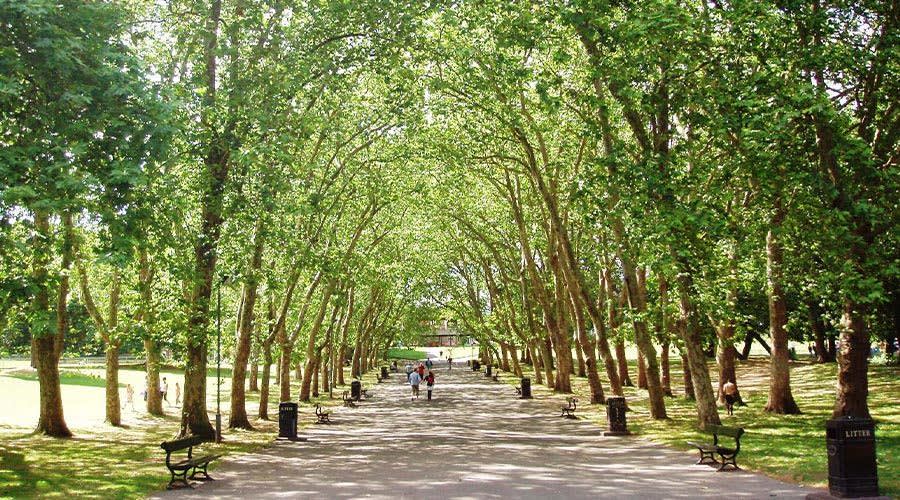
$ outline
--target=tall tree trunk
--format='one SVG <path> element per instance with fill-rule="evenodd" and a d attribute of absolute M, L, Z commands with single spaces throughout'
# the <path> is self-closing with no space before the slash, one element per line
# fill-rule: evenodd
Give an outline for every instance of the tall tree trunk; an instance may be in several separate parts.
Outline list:
<path fill-rule="evenodd" d="M 663 390 L 666 396 L 672 397 L 673 395 L 671 384 L 670 353 L 669 355 L 670 345 L 670 341 L 666 336 L 661 343 L 660 358 L 660 362 L 662 373 L 662 382 Z"/>
<path fill-rule="evenodd" d="M 201 200 L 201 227 L 194 245 L 194 269 L 187 332 L 185 382 L 180 435 L 200 436 L 212 440 L 216 435 L 210 422 L 206 405 L 206 380 L 209 310 L 217 259 L 217 249 L 221 227 L 224 221 L 223 212 L 224 191 L 229 169 L 229 146 L 218 131 L 211 130 L 210 139 L 206 147 L 206 152 Z M 216 59 L 221 9 L 221 0 L 213 0 L 207 21 L 205 58 L 206 91 L 204 95 L 204 114 L 213 113 L 216 97 Z M 210 129 L 215 128 L 205 115 L 204 120 Z"/>
<path fill-rule="evenodd" d="M 811 331 L 814 337 L 815 352 L 817 363 L 835 362 L 834 351 L 830 352 L 826 344 L 826 329 L 824 321 L 822 317 L 821 307 L 813 299 L 808 302 L 808 311 Z"/>
<path fill-rule="evenodd" d="M 837 357 L 839 365 L 838 378 L 838 393 L 833 414 L 834 418 L 846 416 L 861 418 L 870 418 L 870 413 L 867 404 L 868 387 L 867 368 L 867 360 L 870 350 L 869 336 L 865 322 L 866 307 L 849 299 L 845 299 L 841 323 L 841 335 L 840 352 Z"/>
<path fill-rule="evenodd" d="M 658 360 L 644 318 L 647 312 L 646 290 L 642 268 L 640 276 L 635 267 L 626 259 L 619 259 L 623 262 L 624 286 L 627 291 L 629 306 L 636 313 L 633 322 L 635 338 L 639 351 L 643 356 L 646 364 L 647 382 L 651 417 L 655 419 L 667 419 L 664 397 L 659 372 Z"/>
<path fill-rule="evenodd" d="M 582 349 L 576 347 L 575 351 L 576 355 L 577 365 L 577 370 L 576 375 L 579 377 L 587 377 L 586 371 L 585 360 Z M 593 343 L 591 346 L 592 352 L 593 354 Z"/>
<path fill-rule="evenodd" d="M 263 368 L 261 380 L 259 408 L 258 413 L 258 418 L 264 420 L 268 420 L 268 408 L 270 389 L 270 382 L 271 368 L 273 361 L 272 347 L 271 342 L 265 341 L 262 346 L 263 364 Z"/>
<path fill-rule="evenodd" d="M 138 321 L 143 325 L 143 342 L 145 354 L 146 386 L 146 407 L 149 414 L 159 416 L 163 416 L 162 398 L 158 390 L 150 390 L 160 386 L 160 347 L 155 338 L 155 316 L 153 312 L 152 289 L 153 271 L 146 249 L 142 247 L 139 251 L 139 288 L 141 299 Z"/>
<path fill-rule="evenodd" d="M 539 341 L 531 341 L 533 342 L 528 344 L 527 349 L 532 362 L 532 366 L 535 379 L 535 384 L 539 385 L 544 383 L 541 363 L 541 359 L 536 353 L 541 350 L 537 345 Z"/>
<path fill-rule="evenodd" d="M 249 383 L 248 392 L 259 392 L 259 363 L 260 347 L 258 342 L 253 342 L 251 347 L 250 366 Z"/>
<path fill-rule="evenodd" d="M 34 210 L 33 264 L 32 279 L 36 285 L 37 291 L 32 302 L 34 317 L 40 320 L 30 326 L 32 335 L 32 349 L 35 353 L 40 391 L 39 396 L 40 412 L 36 432 L 55 437 L 71 437 L 71 433 L 67 426 L 64 418 L 58 365 L 68 324 L 67 306 L 69 289 L 68 276 L 72 260 L 72 219 L 70 214 L 63 214 L 64 234 L 63 255 L 56 309 L 55 329 L 50 326 L 52 314 L 50 307 L 49 272 L 48 267 L 52 253 L 49 214 L 41 210 Z"/>
<path fill-rule="evenodd" d="M 515 344 L 510 344 L 509 349 L 510 359 L 512 363 L 512 370 L 514 374 L 517 378 L 522 378 L 523 374 L 522 370 L 516 349 Z"/>
<path fill-rule="evenodd" d="M 723 386 L 728 382 L 735 384 L 736 389 L 735 398 L 738 403 L 742 401 L 737 383 L 736 376 L 735 362 L 737 351 L 733 343 L 733 338 L 735 334 L 735 327 L 733 321 L 729 321 L 721 325 L 716 326 L 716 330 L 718 339 L 716 356 L 718 369 L 718 381 L 717 398 L 720 404 L 725 404 L 724 391 Z"/>
<path fill-rule="evenodd" d="M 545 382 L 548 388 L 554 389 L 556 381 L 554 373 L 553 362 L 552 345 L 549 338 L 545 338 L 539 344 L 541 355 L 541 361 L 545 376 Z"/>
<path fill-rule="evenodd" d="M 668 300 L 668 280 L 661 274 L 658 278 L 660 313 L 657 336 L 661 345 L 660 356 L 660 362 L 662 373 L 662 382 L 663 390 L 666 396 L 672 397 L 669 348 L 670 350 L 670 335 L 672 328 L 672 322 L 668 312 L 669 301 Z"/>
<path fill-rule="evenodd" d="M 245 386 L 248 360 L 249 361 L 254 328 L 255 308 L 260 270 L 262 266 L 262 261 L 264 246 L 263 224 L 260 218 L 254 230 L 254 239 L 252 255 L 250 260 L 249 271 L 242 290 L 241 308 L 239 313 L 231 387 L 229 428 L 253 429 L 247 416 Z"/>
<path fill-rule="evenodd" d="M 320 363 L 320 359 L 319 356 L 316 356 L 311 370 L 313 374 L 311 384 L 311 389 L 312 397 L 319 397 L 319 372 L 318 367 Z"/>
<path fill-rule="evenodd" d="M 782 285 L 783 281 L 783 250 L 781 240 L 781 232 L 786 213 L 782 205 L 781 195 L 777 195 L 774 204 L 774 210 L 766 240 L 767 258 L 767 276 L 770 329 L 772 348 L 770 367 L 770 383 L 768 399 L 764 411 L 780 414 L 798 414 L 800 411 L 792 395 L 790 381 L 788 342 L 788 335 L 785 327 L 787 322 L 786 299 Z"/>
<path fill-rule="evenodd" d="M 713 425 L 720 425 L 721 421 L 718 412 L 715 393 L 713 391 L 700 331 L 698 314 L 691 296 L 693 292 L 693 279 L 691 273 L 684 270 L 688 267 L 682 264 L 682 270 L 677 277 L 680 315 L 682 320 L 679 324 L 683 326 L 682 334 L 693 383 L 699 424 L 703 428 Z"/>
<path fill-rule="evenodd" d="M 626 355 L 626 348 L 624 340 L 618 340 L 615 345 L 617 363 L 619 376 L 625 386 L 633 388 L 634 384 L 630 378 Z"/>
<path fill-rule="evenodd" d="M 281 345 L 281 354 L 280 361 L 278 365 L 278 379 L 277 383 L 280 389 L 279 397 L 281 402 L 289 402 L 291 399 L 291 390 L 290 386 L 291 376 L 291 369 L 294 347 L 289 340 Z"/>
<path fill-rule="evenodd" d="M 690 364 L 685 353 L 682 351 L 681 356 L 683 372 L 683 380 L 685 388 L 685 398 L 688 400 L 694 400 L 696 399 L 692 375 L 691 372 Z"/>
<path fill-rule="evenodd" d="M 144 338 L 144 345 L 146 360 L 146 405 L 148 413 L 152 415 L 161 416 L 164 414 L 162 404 L 162 400 L 160 392 L 152 389 L 160 387 L 160 346 L 156 341 L 150 338 Z"/>
<path fill-rule="evenodd" d="M 275 385 L 280 385 L 281 363 L 281 358 L 280 353 L 279 355 L 275 361 L 276 367 L 274 375 L 274 381 L 273 381 Z"/>
<path fill-rule="evenodd" d="M 638 352 L 637 361 L 637 388 L 646 390 L 648 387 L 647 380 L 646 367 L 646 363 L 642 354 L 643 353 Z"/>
<path fill-rule="evenodd" d="M 105 387 L 106 421 L 112 425 L 117 426 L 121 426 L 121 403 L 119 395 L 119 384 L 118 380 L 119 360 L 119 350 L 120 342 L 116 340 L 108 343 L 106 347 L 105 357 L 106 365 L 105 370 L 106 382 Z"/>
<path fill-rule="evenodd" d="M 501 355 L 501 367 L 500 365 L 501 370 L 508 372 L 510 371 L 509 364 L 509 357 L 506 343 L 500 341 Z"/>
<path fill-rule="evenodd" d="M 579 346 L 575 350 L 580 353 L 583 352 L 583 357 L 589 384 L 591 391 L 591 404 L 601 404 L 605 403 L 605 397 L 602 384 L 597 369 L 597 362 L 594 351 L 595 345 L 588 336 L 580 296 L 570 293 L 571 305 L 571 309 L 575 320 L 576 332 L 578 338 Z"/>

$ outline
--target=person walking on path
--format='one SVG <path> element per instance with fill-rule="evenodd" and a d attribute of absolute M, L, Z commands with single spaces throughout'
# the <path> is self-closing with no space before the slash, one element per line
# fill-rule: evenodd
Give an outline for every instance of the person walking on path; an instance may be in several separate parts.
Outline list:
<path fill-rule="evenodd" d="M 433 363 L 430 358 L 425 361 L 425 368 L 430 371 L 432 369 L 433 365 Z"/>
<path fill-rule="evenodd" d="M 414 369 L 411 363 L 407 362 L 405 369 L 408 382 L 409 382 L 411 373 L 415 370 Z"/>
<path fill-rule="evenodd" d="M 134 405 L 134 390 L 131 384 L 127 384 L 125 390 L 126 396 L 126 400 L 122 407 L 123 409 L 127 406 L 130 405 L 133 412 L 135 410 Z"/>
<path fill-rule="evenodd" d="M 420 363 L 417 370 L 418 370 L 419 377 L 420 381 L 425 379 L 425 368 L 424 364 L 420 362 Z"/>
<path fill-rule="evenodd" d="M 180 384 L 176 381 L 175 388 L 175 404 L 177 407 L 180 403 L 181 399 L 181 389 Z"/>
<path fill-rule="evenodd" d="M 452 357 L 448 356 L 447 360 L 448 362 L 448 371 L 452 370 Z"/>
<path fill-rule="evenodd" d="M 426 383 L 427 394 L 427 398 L 429 401 L 432 400 L 432 393 L 434 385 L 435 380 L 435 376 L 433 372 L 429 370 L 429 372 L 425 379 Z"/>
<path fill-rule="evenodd" d="M 161 397 L 165 402 L 171 406 L 167 398 L 168 388 L 168 383 L 166 377 L 163 377 L 162 380 L 160 387 L 160 393 Z"/>
<path fill-rule="evenodd" d="M 417 399 L 419 395 L 419 386 L 422 379 L 417 371 L 413 371 L 409 377 L 409 382 L 411 386 L 412 390 L 412 396 L 411 400 L 413 399 Z"/>
<path fill-rule="evenodd" d="M 729 415 L 733 415 L 733 408 L 736 401 L 737 391 L 737 387 L 733 382 L 729 381 L 723 385 L 723 390 L 727 413 Z"/>

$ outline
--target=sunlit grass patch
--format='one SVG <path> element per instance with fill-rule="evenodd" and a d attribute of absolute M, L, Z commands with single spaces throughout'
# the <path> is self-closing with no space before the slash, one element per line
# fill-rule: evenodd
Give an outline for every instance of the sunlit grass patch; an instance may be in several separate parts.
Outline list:
<path fill-rule="evenodd" d="M 736 407 L 734 416 L 728 416 L 722 407 L 720 413 L 723 425 L 746 428 L 737 462 L 743 469 L 765 473 L 772 477 L 815 487 L 827 487 L 827 454 L 825 448 L 825 423 L 831 416 L 835 399 L 836 364 L 792 363 L 791 378 L 793 395 L 803 413 L 799 415 L 777 415 L 762 411 L 768 395 L 769 367 L 766 359 L 752 359 L 738 364 L 738 384 L 747 406 Z M 683 397 L 681 363 L 673 359 L 671 374 L 675 397 L 666 398 L 667 420 L 650 419 L 647 391 L 631 387 L 624 388 L 629 407 L 628 427 L 636 436 L 689 452 L 694 450 L 685 442 L 704 438 L 704 433 L 698 429 L 695 403 Z M 896 403 L 900 395 L 900 371 L 895 367 L 869 366 L 869 407 L 876 426 L 880 490 L 885 495 L 900 496 L 900 475 L 893 472 L 900 469 L 900 404 Z M 588 406 L 590 391 L 586 378 L 572 376 L 573 391 L 583 404 L 579 416 L 602 427 L 606 426 L 605 407 Z M 535 397 L 553 397 L 565 400 L 542 386 L 534 390 Z M 518 385 L 518 379 L 504 373 L 500 379 L 512 385 Z M 632 360 L 630 365 L 632 377 L 636 382 L 636 368 Z M 605 391 L 609 392 L 609 385 L 602 373 Z M 710 375 L 715 376 L 715 364 L 710 364 Z M 525 374 L 531 376 L 534 385 L 533 371 Z"/>
<path fill-rule="evenodd" d="M 61 370 L 59 374 L 61 385 L 74 385 L 92 387 L 105 387 L 106 379 L 100 376 L 77 371 Z M 20 369 L 6 372 L 2 375 L 22 380 L 37 381 L 38 377 L 36 370 L 30 369 Z M 120 383 L 118 387 L 124 387 L 125 384 Z"/>

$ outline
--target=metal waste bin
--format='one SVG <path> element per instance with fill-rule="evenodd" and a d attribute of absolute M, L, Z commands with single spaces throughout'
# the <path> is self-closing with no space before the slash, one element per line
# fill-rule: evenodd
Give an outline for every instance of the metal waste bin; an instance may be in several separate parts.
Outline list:
<path fill-rule="evenodd" d="M 607 400 L 607 410 L 608 430 L 602 434 L 605 436 L 628 435 L 626 414 L 627 408 L 625 397 L 609 397 Z"/>
<path fill-rule="evenodd" d="M 531 388 L 531 379 L 526 377 L 521 379 L 521 399 L 532 399 Z"/>
<path fill-rule="evenodd" d="M 874 422 L 868 418 L 858 418 L 846 416 L 826 421 L 826 439 L 828 458 L 829 480 L 829 491 L 834 497 L 869 497 L 878 495 L 878 488 Z"/>
<path fill-rule="evenodd" d="M 492 375 L 492 366 L 490 365 L 486 365 L 485 373 L 485 377 L 491 377 Z"/>
<path fill-rule="evenodd" d="M 297 439 L 298 417 L 298 404 L 291 402 L 281 402 L 279 405 L 279 437 L 291 439 Z"/>
<path fill-rule="evenodd" d="M 386 366 L 382 366 L 381 369 L 381 378 L 384 379 L 388 378 L 389 376 L 388 367 Z"/>
<path fill-rule="evenodd" d="M 361 401 L 361 390 L 362 388 L 360 380 L 355 380 L 351 382 L 351 399 L 357 401 Z"/>
<path fill-rule="evenodd" d="M 472 365 L 472 370 L 475 371 L 479 371 L 480 369 L 480 362 L 476 360 L 473 360 Z"/>

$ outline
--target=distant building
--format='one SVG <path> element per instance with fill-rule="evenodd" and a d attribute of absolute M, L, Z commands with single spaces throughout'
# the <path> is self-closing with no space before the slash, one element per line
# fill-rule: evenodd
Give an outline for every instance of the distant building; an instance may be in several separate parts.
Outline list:
<path fill-rule="evenodd" d="M 429 325 L 434 333 L 422 335 L 422 344 L 429 347 L 449 347 L 463 345 L 467 335 L 458 331 L 456 323 L 445 319 L 438 321 L 430 321 Z"/>

